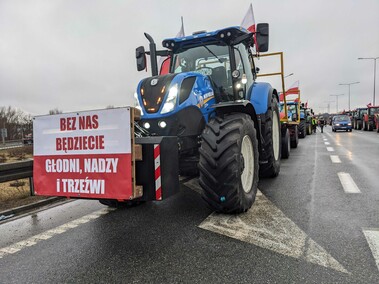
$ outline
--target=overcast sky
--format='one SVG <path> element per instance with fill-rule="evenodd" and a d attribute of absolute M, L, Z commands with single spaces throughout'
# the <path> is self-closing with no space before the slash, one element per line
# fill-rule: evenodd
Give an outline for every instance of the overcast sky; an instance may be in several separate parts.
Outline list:
<path fill-rule="evenodd" d="M 256 22 L 268 22 L 270 26 L 270 52 L 284 51 L 285 74 L 295 73 L 286 79 L 286 87 L 299 80 L 302 98 L 317 110 L 327 111 L 327 101 L 335 101 L 330 104 L 331 112 L 336 110 L 335 98 L 330 94 L 346 94 L 339 98 L 339 110 L 348 109 L 348 86 L 339 86 L 339 83 L 361 82 L 351 86 L 351 107 L 363 106 L 373 100 L 374 62 L 370 60 L 357 60 L 358 57 L 379 57 L 379 0 L 251 0 L 225 1 L 197 0 L 185 1 L 117 0 L 0 0 L 0 106 L 12 106 L 34 115 L 45 114 L 56 107 L 66 112 L 104 108 L 109 105 L 120 106 L 131 105 L 134 91 L 139 80 L 151 73 L 136 72 L 135 48 L 140 45 L 149 46 L 142 32 L 147 32 L 153 36 L 159 48 L 164 38 L 176 36 L 180 28 L 180 16 L 184 16 L 184 27 L 186 35 L 199 30 L 209 31 L 240 24 L 251 2 L 252 3 Z M 262 72 L 277 68 L 272 61 L 259 61 Z M 379 72 L 377 72 L 376 101 L 379 105 Z M 274 87 L 279 88 L 278 82 L 273 80 Z"/>

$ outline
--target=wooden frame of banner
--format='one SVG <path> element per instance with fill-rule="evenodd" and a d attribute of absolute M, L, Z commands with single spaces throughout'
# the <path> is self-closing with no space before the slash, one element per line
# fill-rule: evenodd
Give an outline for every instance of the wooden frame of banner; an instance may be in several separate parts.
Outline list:
<path fill-rule="evenodd" d="M 131 107 L 130 110 L 130 131 L 131 137 L 132 161 L 132 179 L 133 195 L 131 199 L 142 197 L 143 193 L 143 188 L 141 185 L 137 185 L 136 182 L 136 161 L 140 161 L 143 159 L 142 152 L 142 145 L 138 144 L 135 144 L 134 122 L 135 123 L 140 120 L 141 116 L 141 111 L 136 108 Z"/>

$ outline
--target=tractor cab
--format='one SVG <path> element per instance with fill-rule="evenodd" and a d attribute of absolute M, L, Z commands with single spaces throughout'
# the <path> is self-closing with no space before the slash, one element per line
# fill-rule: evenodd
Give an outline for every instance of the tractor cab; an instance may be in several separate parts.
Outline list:
<path fill-rule="evenodd" d="M 152 75 L 157 76 L 157 66 L 156 55 L 169 56 L 170 60 L 169 74 L 157 77 L 158 81 L 161 77 L 163 80 L 168 76 L 173 80 L 176 74 L 186 73 L 190 76 L 199 78 L 201 74 L 204 80 L 210 80 L 216 102 L 222 102 L 248 99 L 247 94 L 256 77 L 256 73 L 253 59 L 253 55 L 250 48 L 254 45 L 254 34 L 241 27 L 231 27 L 211 32 L 199 32 L 187 37 L 165 39 L 161 44 L 168 50 L 162 51 L 150 50 L 151 63 L 152 67 Z M 258 24 L 256 33 L 259 44 L 258 48 L 262 52 L 267 51 L 268 47 L 268 24 Z M 144 70 L 146 66 L 145 52 L 143 47 L 138 47 L 136 53 L 138 70 Z M 150 43 L 150 49 L 155 48 Z"/>

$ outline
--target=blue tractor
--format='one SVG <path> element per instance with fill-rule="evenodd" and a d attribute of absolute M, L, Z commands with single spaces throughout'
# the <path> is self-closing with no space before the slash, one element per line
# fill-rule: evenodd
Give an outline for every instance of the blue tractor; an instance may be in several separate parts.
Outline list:
<path fill-rule="evenodd" d="M 238 213 L 247 211 L 252 205 L 256 196 L 259 176 L 266 177 L 274 177 L 279 174 L 281 153 L 281 132 L 279 116 L 278 93 L 267 83 L 256 82 L 257 72 L 254 62 L 254 56 L 251 49 L 254 44 L 254 34 L 241 27 L 232 27 L 210 32 L 201 31 L 187 37 L 165 39 L 162 44 L 165 50 L 157 50 L 151 35 L 145 34 L 150 43 L 150 50 L 146 52 L 143 46 L 136 48 L 137 67 L 139 71 L 146 69 L 146 55 L 150 55 L 152 76 L 139 82 L 135 95 L 135 106 L 141 110 L 142 114 L 139 124 L 141 135 L 158 136 L 176 136 L 178 140 L 179 156 L 179 171 L 182 175 L 192 169 L 198 170 L 200 184 L 203 190 L 202 196 L 212 210 L 225 213 Z M 268 24 L 258 24 L 256 34 L 259 52 L 268 51 Z M 157 56 L 168 56 L 170 61 L 170 73 L 165 75 L 158 75 Z"/>

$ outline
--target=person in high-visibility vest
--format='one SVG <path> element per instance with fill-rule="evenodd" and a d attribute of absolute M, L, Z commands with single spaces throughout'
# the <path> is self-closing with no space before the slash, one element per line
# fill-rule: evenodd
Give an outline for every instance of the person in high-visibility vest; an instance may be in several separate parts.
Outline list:
<path fill-rule="evenodd" d="M 316 116 L 313 116 L 312 119 L 312 129 L 313 133 L 316 133 L 316 129 L 318 122 L 317 124 L 317 120 Z"/>

